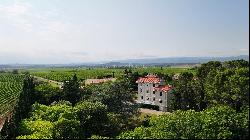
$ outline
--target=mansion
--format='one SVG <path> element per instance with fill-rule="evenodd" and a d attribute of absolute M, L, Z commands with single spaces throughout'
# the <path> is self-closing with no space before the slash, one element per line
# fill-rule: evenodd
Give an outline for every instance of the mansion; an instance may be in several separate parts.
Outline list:
<path fill-rule="evenodd" d="M 170 101 L 173 96 L 172 92 L 171 92 L 173 88 L 171 85 L 165 85 L 165 81 L 155 75 L 148 75 L 145 77 L 141 77 L 135 82 L 138 83 L 138 90 L 137 99 L 137 103 L 154 105 L 159 106 L 159 110 L 162 111 L 167 111 L 170 104 Z"/>

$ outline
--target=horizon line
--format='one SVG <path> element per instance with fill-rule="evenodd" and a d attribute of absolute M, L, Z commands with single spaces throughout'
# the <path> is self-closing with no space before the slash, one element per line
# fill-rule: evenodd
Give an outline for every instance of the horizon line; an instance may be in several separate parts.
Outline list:
<path fill-rule="evenodd" d="M 132 58 L 117 60 L 107 60 L 101 61 L 85 62 L 77 62 L 61 63 L 17 63 L 19 62 L 14 63 L 10 63 L 0 64 L 1 65 L 62 65 L 79 64 L 102 64 L 112 62 L 126 61 L 133 60 L 150 59 L 154 59 L 171 58 L 226 58 L 231 57 L 248 56 L 249 58 L 249 54 L 245 54 L 240 55 L 236 55 L 222 56 L 180 56 L 164 57 L 153 57 L 147 58 L 149 57 L 143 58 Z"/>

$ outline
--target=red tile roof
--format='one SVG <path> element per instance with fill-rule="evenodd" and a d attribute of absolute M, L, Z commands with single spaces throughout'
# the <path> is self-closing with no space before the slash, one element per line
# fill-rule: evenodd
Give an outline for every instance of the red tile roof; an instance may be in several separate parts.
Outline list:
<path fill-rule="evenodd" d="M 160 83 L 161 79 L 158 77 L 154 75 L 148 75 L 145 77 L 141 77 L 135 82 L 138 83 Z"/>
<path fill-rule="evenodd" d="M 154 87 L 154 89 L 152 90 L 159 91 L 168 92 L 170 90 L 174 88 L 170 85 L 163 85 L 165 86 Z"/>

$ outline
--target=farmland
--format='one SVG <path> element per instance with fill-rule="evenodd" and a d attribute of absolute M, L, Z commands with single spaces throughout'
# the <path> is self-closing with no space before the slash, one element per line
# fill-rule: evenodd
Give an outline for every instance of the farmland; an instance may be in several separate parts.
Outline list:
<path fill-rule="evenodd" d="M 117 79 L 118 78 L 122 77 L 123 74 L 125 69 L 105 68 L 79 68 L 75 69 L 71 68 L 46 68 L 42 69 L 28 69 L 28 70 L 32 75 L 40 77 L 47 79 L 61 82 L 68 79 L 73 75 L 76 74 L 79 79 L 99 78 L 109 75 L 111 76 L 113 73 L 114 71 L 114 75 Z M 154 73 L 173 74 L 180 73 L 186 71 L 194 73 L 196 71 L 189 68 L 175 68 L 163 67 L 162 69 L 159 67 L 151 67 L 149 68 L 132 68 L 131 70 L 134 72 L 138 72 L 141 74 L 145 72 L 148 73 Z"/>
<path fill-rule="evenodd" d="M 3 115 L 15 104 L 15 102 L 17 97 L 22 88 L 22 86 L 23 76 L 17 74 L 3 73 L 1 74 L 0 72 L 0 107 L 1 105 L 0 114 Z"/>
<path fill-rule="evenodd" d="M 12 138 L 34 138 L 38 139 L 57 138 L 72 138 L 76 139 L 87 138 L 116 138 L 120 139 L 135 138 L 139 139 L 150 138 L 188 138 L 192 139 L 197 138 L 249 138 L 248 127 L 249 102 L 248 98 L 249 88 L 249 76 L 248 62 L 243 60 L 224 62 L 224 63 L 213 61 L 204 64 L 197 68 L 156 67 L 127 69 L 123 68 L 44 68 L 13 70 L 12 74 L 5 71 L 1 75 L 1 112 L 5 116 L 0 116 L 0 121 L 1 137 L 6 138 L 6 132 L 10 133 L 15 129 L 20 132 Z M 160 77 L 166 79 L 166 84 L 173 85 L 174 89 L 173 94 L 173 100 L 170 100 L 170 107 L 167 113 L 160 111 L 148 110 L 153 107 L 147 107 L 133 103 L 137 94 L 138 85 L 135 81 L 140 77 L 148 73 L 156 73 Z M 114 76 L 119 79 L 110 83 L 81 86 L 82 82 L 79 80 L 85 80 L 89 78 L 100 78 Z M 20 96 L 14 112 L 13 109 L 16 97 L 21 90 L 23 78 L 22 74 L 26 73 L 23 89 L 24 96 Z M 4 121 L 12 116 L 19 116 L 20 120 L 12 120 L 16 125 L 11 127 L 12 121 L 7 122 L 3 127 Z M 72 78 L 64 82 L 62 88 L 57 87 L 61 81 Z M 177 80 L 173 74 L 179 74 Z M 161 92 L 157 94 L 161 97 Z M 217 130 L 207 132 L 207 130 Z M 237 104 L 240 100 L 241 104 Z M 33 128 L 34 132 L 30 132 Z M 171 78 L 173 76 L 175 80 Z"/>
<path fill-rule="evenodd" d="M 27 69 L 24 71 L 29 71 L 31 75 L 44 78 L 47 79 L 56 81 L 61 82 L 68 79 L 72 77 L 72 75 L 76 74 L 79 79 L 98 78 L 105 76 L 114 74 L 116 78 L 122 77 L 123 74 L 125 69 L 105 68 L 80 68 L 76 69 L 70 68 L 44 68 L 42 69 Z M 0 114 L 4 115 L 3 114 L 15 103 L 16 98 L 22 87 L 22 84 L 23 76 L 17 74 L 5 73 L 1 73 L 0 76 L 0 107 L 1 105 Z M 133 68 L 132 71 L 135 72 L 137 71 L 141 74 L 145 72 L 150 73 L 161 73 L 168 74 L 179 73 L 185 71 L 194 72 L 194 70 L 191 70 L 187 68 L 168 68 L 166 67 L 162 69 L 159 67 L 156 67 L 152 68 Z"/>

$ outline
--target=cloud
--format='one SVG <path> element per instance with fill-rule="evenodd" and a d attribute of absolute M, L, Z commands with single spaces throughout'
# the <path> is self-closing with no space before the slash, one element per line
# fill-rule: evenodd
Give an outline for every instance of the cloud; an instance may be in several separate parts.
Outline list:
<path fill-rule="evenodd" d="M 140 58 L 155 58 L 156 56 L 157 55 L 152 55 L 141 53 L 137 53 L 133 55 L 135 56 L 133 57 Z"/>
<path fill-rule="evenodd" d="M 33 26 L 32 23 L 28 20 L 31 15 L 32 11 L 32 6 L 28 3 L 19 3 L 15 2 L 15 3 L 8 5 L 0 5 L 0 20 L 4 21 L 9 26 L 11 26 L 22 31 L 32 31 L 30 30 Z"/>
<path fill-rule="evenodd" d="M 40 35 L 45 36 L 51 33 L 68 34 L 71 30 L 73 28 L 71 28 L 73 25 L 69 23 L 60 21 L 46 20 L 44 20 L 40 22 L 39 30 L 41 30 L 37 32 L 39 36 Z"/>
<path fill-rule="evenodd" d="M 43 11 L 37 11 L 36 7 L 33 7 L 31 4 L 27 3 L 21 3 L 15 2 L 15 3 L 7 5 L 0 5 L 0 20 L 6 21 L 4 22 L 9 24 L 8 25 L 8 26 L 12 26 L 22 31 L 28 32 L 32 32 L 38 35 L 46 36 L 52 32 L 57 33 L 67 33 L 73 25 L 68 22 L 60 20 L 55 20 L 54 18 L 59 15 L 58 10 L 55 9 Z"/>
<path fill-rule="evenodd" d="M 242 48 L 238 50 L 244 52 L 247 51 L 248 53 L 249 49 L 250 48 Z"/>
<path fill-rule="evenodd" d="M 30 4 L 26 3 L 15 3 L 11 5 L 0 5 L 0 8 L 1 16 L 4 16 L 8 18 L 12 18 L 25 15 L 28 13 L 29 13 L 30 9 L 32 6 Z"/>
<path fill-rule="evenodd" d="M 160 16 L 160 20 L 150 17 L 146 18 L 149 14 L 139 14 L 135 12 L 126 10 L 132 7 L 122 8 L 118 13 L 116 6 L 114 10 L 111 5 L 110 9 L 106 9 L 106 5 L 96 5 L 97 2 L 84 4 L 82 2 L 71 2 L 67 3 L 60 1 L 53 3 L 46 1 L 33 2 L 33 1 L 18 2 L 15 0 L 12 3 L 8 2 L 5 5 L 4 2 L 0 2 L 0 50 L 1 60 L 5 62 L 12 60 L 17 62 L 21 59 L 27 61 L 53 63 L 59 62 L 66 63 L 70 62 L 95 61 L 99 61 L 117 59 L 146 58 L 180 56 L 208 56 L 212 55 L 217 56 L 235 55 L 248 53 L 244 37 L 235 35 L 241 35 L 237 32 L 228 36 L 228 32 L 216 31 L 212 29 L 208 32 L 200 29 L 198 31 L 192 27 L 188 30 L 182 28 L 179 20 L 177 25 L 170 19 L 166 18 L 166 22 L 161 20 L 169 15 Z M 152 13 L 152 15 L 156 14 L 156 18 L 159 13 Z M 234 42 L 243 42 L 238 44 Z M 138 19 L 133 17 L 139 17 Z"/>
<path fill-rule="evenodd" d="M 215 50 L 211 51 L 206 52 L 209 54 L 222 55 L 226 53 L 225 51 L 219 50 Z"/>
<path fill-rule="evenodd" d="M 88 55 L 88 53 L 86 52 L 72 52 L 69 54 L 74 55 L 79 55 L 83 56 L 84 55 Z"/>

